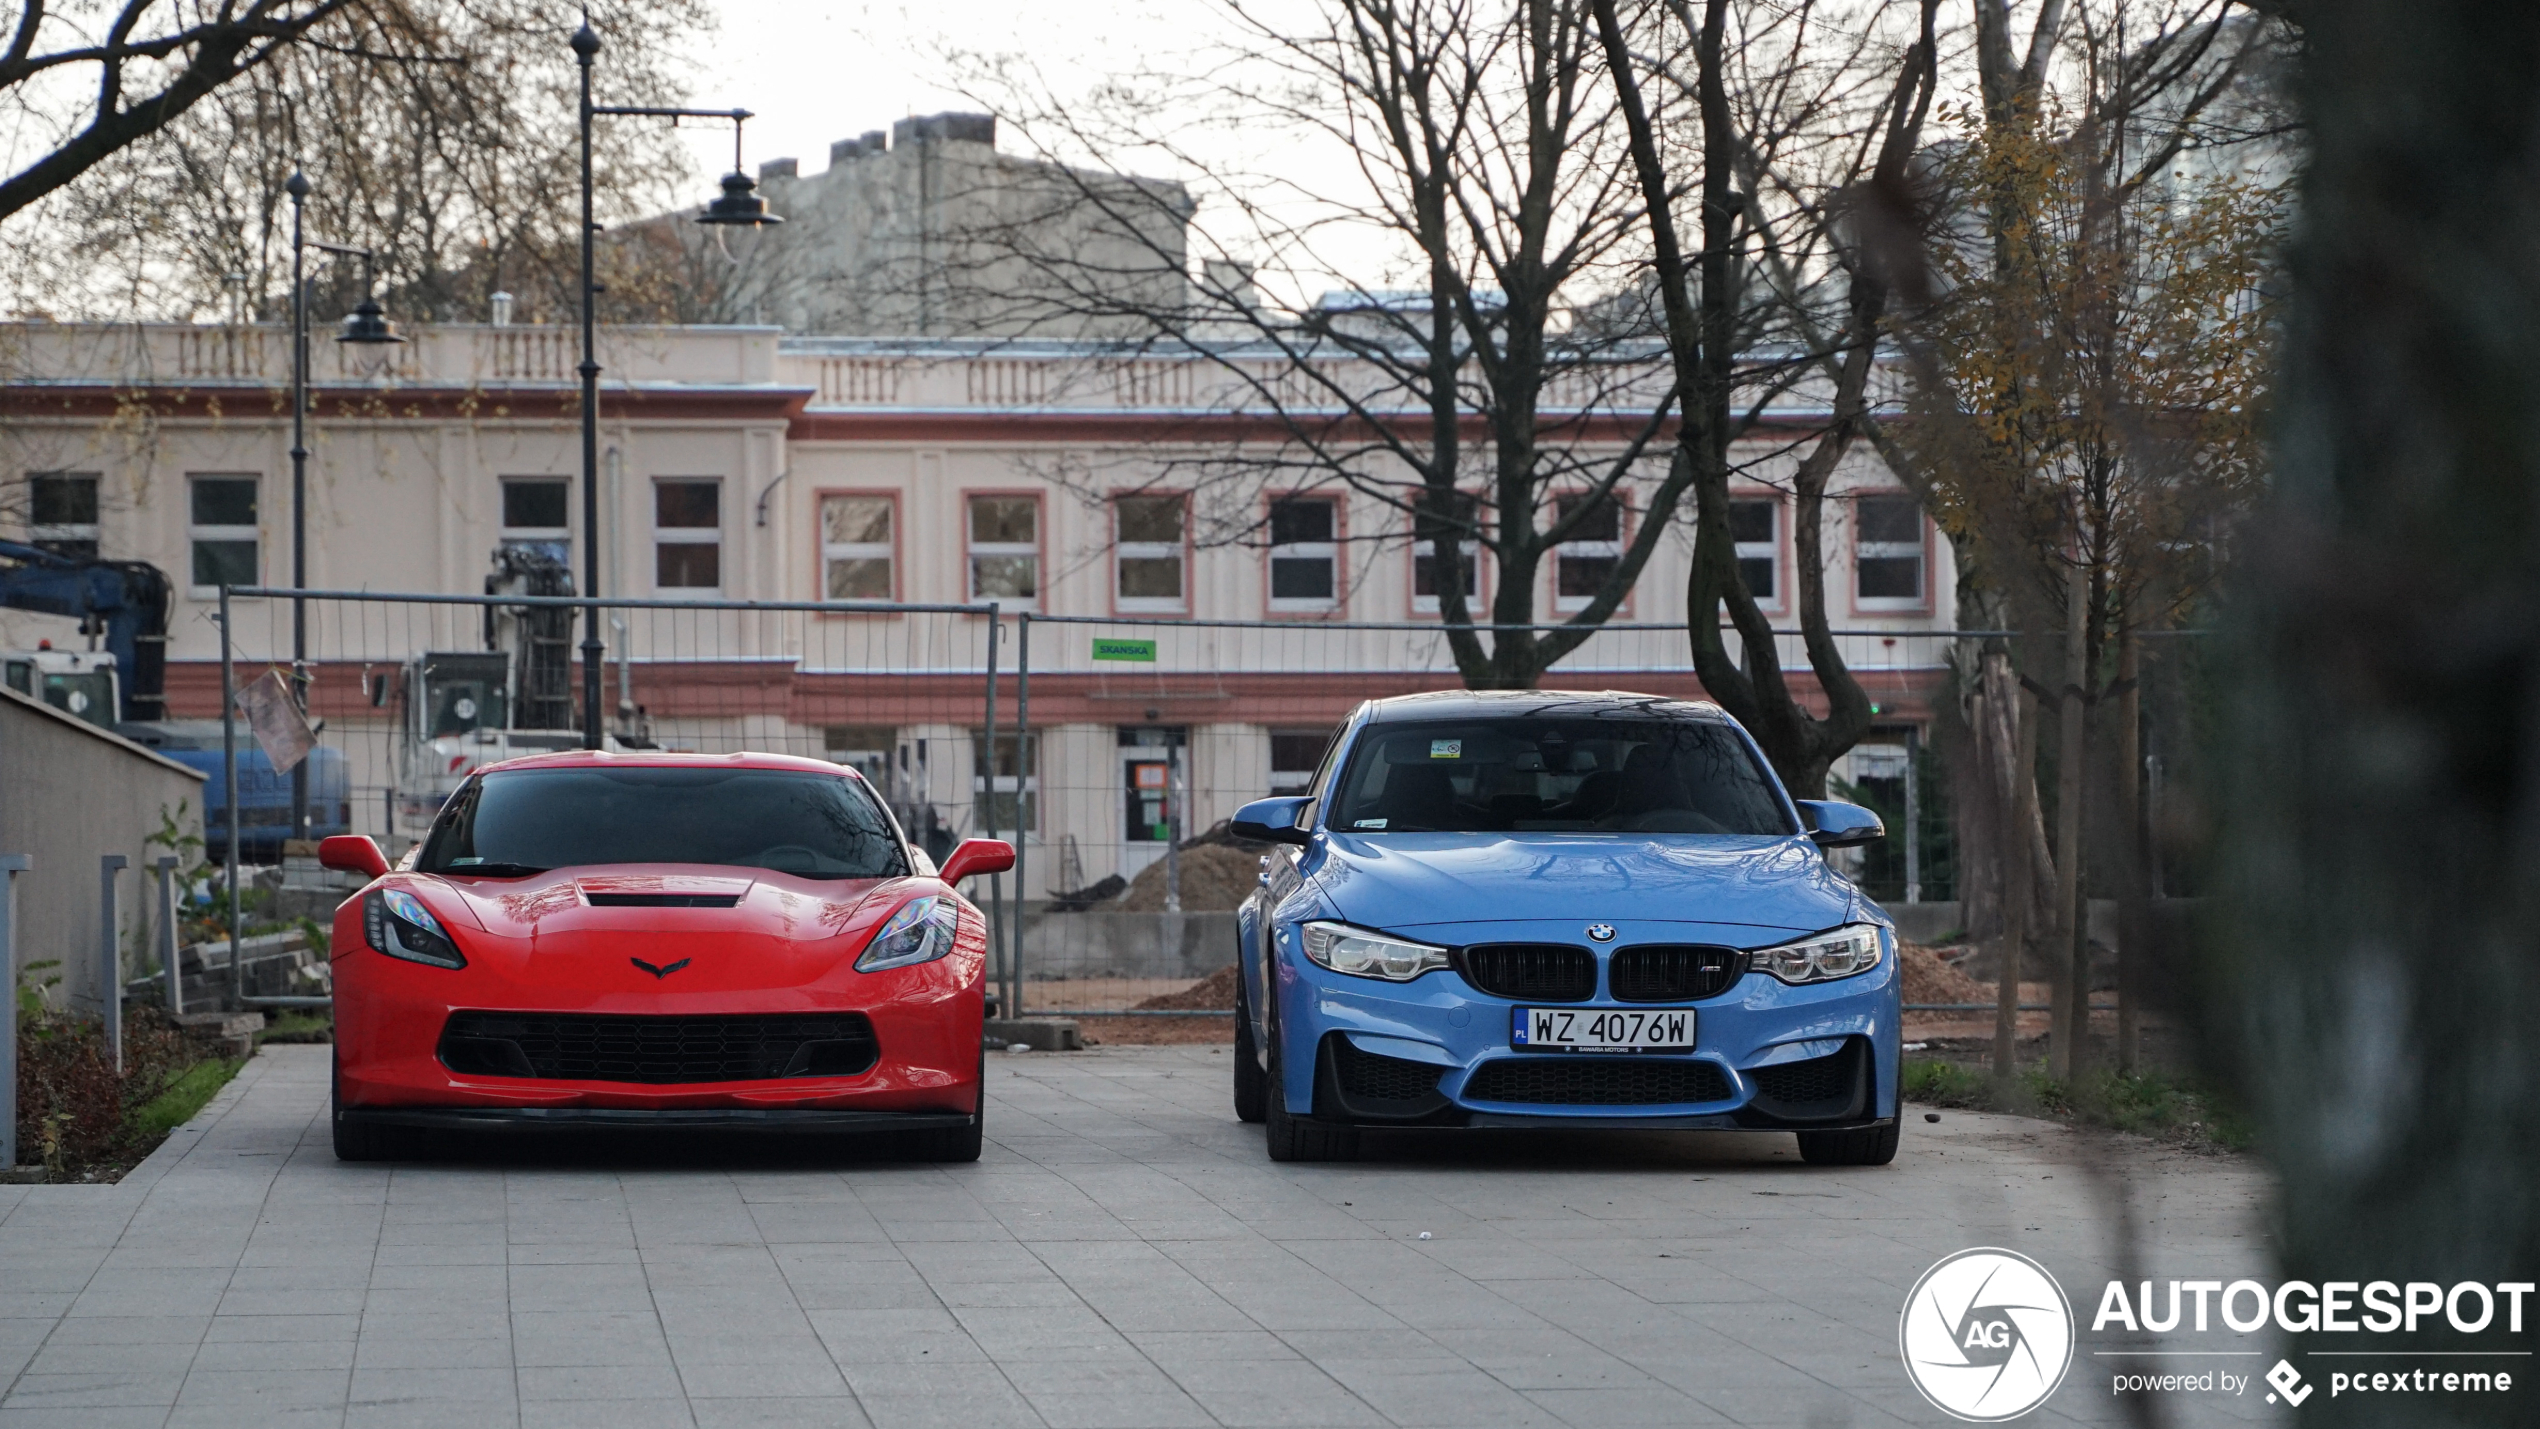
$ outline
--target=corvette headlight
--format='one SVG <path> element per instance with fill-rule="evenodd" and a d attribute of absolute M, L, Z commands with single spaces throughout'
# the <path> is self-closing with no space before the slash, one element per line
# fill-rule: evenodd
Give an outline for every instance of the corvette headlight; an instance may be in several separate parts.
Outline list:
<path fill-rule="evenodd" d="M 1350 975 L 1405 982 L 1450 965 L 1447 949 L 1382 935 L 1333 922 L 1308 922 L 1301 926 L 1301 942 L 1308 959 L 1333 971 Z"/>
<path fill-rule="evenodd" d="M 464 968 L 466 961 L 442 926 L 421 901 L 403 889 L 391 888 L 369 893 L 363 903 L 365 941 L 373 949 L 388 956 L 447 969 Z"/>
<path fill-rule="evenodd" d="M 958 921 L 958 906 L 946 898 L 931 896 L 914 899 L 901 907 L 871 940 L 854 965 L 857 971 L 871 972 L 921 964 L 944 957 L 953 950 Z"/>
<path fill-rule="evenodd" d="M 1875 925 L 1857 924 L 1782 945 L 1748 952 L 1748 963 L 1751 968 L 1771 975 L 1786 983 L 1799 984 L 1832 980 L 1867 972 L 1878 965 L 1882 956 L 1881 930 Z"/>

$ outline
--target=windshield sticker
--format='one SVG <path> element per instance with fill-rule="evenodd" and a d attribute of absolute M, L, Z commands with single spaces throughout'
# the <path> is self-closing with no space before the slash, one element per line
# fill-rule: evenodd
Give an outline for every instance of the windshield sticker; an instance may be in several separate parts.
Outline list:
<path fill-rule="evenodd" d="M 1459 759 L 1461 755 L 1462 743 L 1461 739 L 1451 740 L 1431 740 L 1430 747 L 1430 757 L 1434 759 Z"/>
<path fill-rule="evenodd" d="M 1387 827 L 1389 820 L 1385 818 L 1358 819 L 1353 826 L 1358 829 L 1366 829 L 1381 830 Z"/>

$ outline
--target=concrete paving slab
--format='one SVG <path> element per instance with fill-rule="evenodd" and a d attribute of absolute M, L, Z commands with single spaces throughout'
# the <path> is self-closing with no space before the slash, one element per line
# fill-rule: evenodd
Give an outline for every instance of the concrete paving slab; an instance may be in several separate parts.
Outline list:
<path fill-rule="evenodd" d="M 1228 1112 L 1225 1053 L 1205 1047 L 1110 1049 L 991 1062 L 988 1154 L 974 1167 L 897 1165 L 868 1153 L 708 1141 L 436 1143 L 426 1163 L 339 1166 L 325 1141 L 327 1049 L 270 1047 L 201 1115 L 117 1187 L 9 1187 L 0 1197 L 0 1429 L 581 1429 L 890 1429 L 959 1426 L 1826 1425 L 1947 1422 L 1912 1391 L 1895 1359 L 1895 1319 L 1907 1287 L 1941 1255 L 1988 1243 L 2037 1255 L 2079 1296 L 2111 1274 L 2119 1252 L 2112 1185 L 2130 1198 L 2141 1274 L 2264 1275 L 2266 1174 L 2258 1164 L 2127 1143 L 2114 1180 L 2084 1170 L 2082 1152 L 2107 1142 L 2043 1123 L 1963 1114 L 1909 1125 L 1898 1164 L 1873 1170 L 1805 1167 L 1786 1137 L 1608 1134 L 1371 1135 L 1359 1164 L 1280 1167 Z M 2088 1358 L 2034 1422 L 2108 1425 L 2125 1417 Z M 2264 1417 L 2260 1405 L 2169 1404 L 2181 1426 Z"/>

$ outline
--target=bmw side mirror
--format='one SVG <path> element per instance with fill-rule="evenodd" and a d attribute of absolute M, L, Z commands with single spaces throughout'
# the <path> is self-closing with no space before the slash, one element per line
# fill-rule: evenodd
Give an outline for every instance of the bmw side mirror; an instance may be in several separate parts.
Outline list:
<path fill-rule="evenodd" d="M 1297 825 L 1311 798 L 1304 796 L 1280 796 L 1253 801 L 1240 807 L 1231 818 L 1230 831 L 1233 836 L 1251 841 L 1305 846 L 1311 842 L 1311 833 Z"/>
<path fill-rule="evenodd" d="M 321 840 L 318 850 L 319 862 L 325 869 L 360 873 L 374 880 L 389 871 L 389 865 L 377 843 L 367 835 L 333 835 Z"/>
<path fill-rule="evenodd" d="M 1810 826 L 1810 837 L 1821 849 L 1863 845 L 1885 837 L 1883 822 L 1875 812 L 1857 805 L 1838 801 L 1814 800 L 1797 800 L 1797 805 Z"/>
<path fill-rule="evenodd" d="M 938 876 L 944 883 L 956 885 L 966 878 L 979 874 L 1005 872 L 1015 864 L 1015 851 L 1010 843 L 1000 840 L 973 838 L 963 840 L 947 857 Z"/>

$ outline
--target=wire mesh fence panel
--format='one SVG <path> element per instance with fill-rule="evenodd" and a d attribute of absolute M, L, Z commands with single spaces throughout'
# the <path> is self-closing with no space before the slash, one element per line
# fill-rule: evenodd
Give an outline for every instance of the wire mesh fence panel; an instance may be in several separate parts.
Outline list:
<path fill-rule="evenodd" d="M 1111 1011 L 1183 991 L 1235 961 L 1234 910 L 1257 883 L 1262 849 L 1233 839 L 1224 824 L 1245 801 L 1308 789 L 1336 730 L 1363 699 L 1466 688 L 1468 679 L 1444 628 L 1434 623 L 1351 624 L 1323 621 L 1209 622 L 1129 615 L 1106 618 L 1025 616 L 1016 621 L 1016 722 L 999 735 L 993 776 L 998 823 L 1021 832 L 1020 1004 L 1030 1011 Z M 1900 771 L 1917 762 L 1913 725 L 1944 678 L 1954 631 L 1842 631 L 1840 652 L 1880 709 L 1882 742 L 1861 760 L 1864 780 L 1889 777 L 1878 761 L 1892 745 Z M 1702 698 L 1683 627 L 1618 624 L 1602 627 L 1552 666 L 1539 686 Z M 1816 688 L 1799 635 L 1777 636 L 1777 652 L 1804 699 Z"/>

